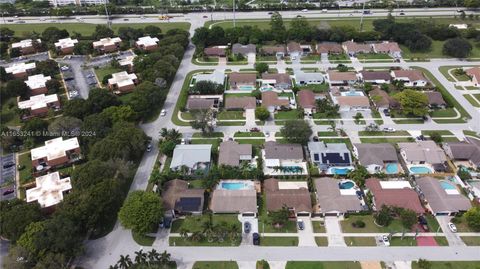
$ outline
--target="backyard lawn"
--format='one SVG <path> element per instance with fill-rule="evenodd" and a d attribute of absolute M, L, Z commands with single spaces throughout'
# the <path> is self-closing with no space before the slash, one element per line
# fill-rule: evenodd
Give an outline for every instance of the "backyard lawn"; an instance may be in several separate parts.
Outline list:
<path fill-rule="evenodd" d="M 432 269 L 478 269 L 478 261 L 430 261 Z M 412 269 L 421 269 L 416 261 L 412 261 Z"/>
<path fill-rule="evenodd" d="M 22 168 L 23 165 L 25 167 L 19 171 L 20 183 L 22 185 L 26 183 L 30 182 L 34 180 L 32 174 L 32 165 L 31 156 L 29 152 L 19 155 L 19 164 Z"/>
<path fill-rule="evenodd" d="M 377 233 L 400 232 L 405 230 L 402 225 L 400 221 L 396 219 L 393 220 L 390 225 L 386 227 L 382 227 L 378 226 L 374 223 L 374 218 L 370 215 L 350 215 L 349 217 L 341 222 L 342 231 L 345 233 Z M 353 223 L 359 220 L 363 221 L 365 224 L 365 228 L 356 228 L 352 226 Z"/>
<path fill-rule="evenodd" d="M 345 242 L 347 246 L 376 246 L 376 238 L 374 237 L 344 237 Z"/>
<path fill-rule="evenodd" d="M 17 126 L 21 125 L 20 118 L 20 116 L 18 112 L 18 108 L 17 101 L 15 97 L 12 97 L 4 101 L 2 99 L 1 112 L 1 117 L 2 125 L 9 126 Z"/>
<path fill-rule="evenodd" d="M 305 261 L 288 261 L 286 265 L 285 269 L 361 269 L 361 267 L 360 263 L 355 262 L 351 261 L 341 261 L 327 262 Z"/>
<path fill-rule="evenodd" d="M 173 233 L 178 233 L 182 228 L 186 229 L 190 232 L 201 231 L 203 230 L 202 223 L 207 222 L 209 217 L 208 215 L 203 215 L 201 216 L 189 216 L 184 219 L 178 219 L 172 222 L 171 231 Z M 241 230 L 241 224 L 238 220 L 238 216 L 235 214 L 217 214 L 212 216 L 214 225 L 222 222 L 226 222 L 230 225 L 234 224 L 238 224 L 238 225 Z"/>
<path fill-rule="evenodd" d="M 192 269 L 238 269 L 238 264 L 234 261 L 199 261 L 195 262 Z"/>
<path fill-rule="evenodd" d="M 110 75 L 114 73 L 120 72 L 123 70 L 119 68 L 111 67 L 109 64 L 108 66 L 96 69 L 94 69 L 99 82 L 103 84 L 102 82 L 104 77 L 108 75 Z M 104 86 L 106 86 L 105 84 Z"/>
<path fill-rule="evenodd" d="M 261 237 L 260 241 L 260 245 L 263 246 L 297 246 L 298 244 L 298 237 L 275 237 L 269 236 L 267 237 Z"/>

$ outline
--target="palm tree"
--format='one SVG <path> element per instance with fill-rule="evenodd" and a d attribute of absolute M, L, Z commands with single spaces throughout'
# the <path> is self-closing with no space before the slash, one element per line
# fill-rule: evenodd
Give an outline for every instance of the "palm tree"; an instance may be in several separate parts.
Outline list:
<path fill-rule="evenodd" d="M 120 255 L 120 258 L 117 264 L 120 269 L 126 269 L 130 267 L 133 263 L 129 255 L 123 256 L 125 255 Z"/>
<path fill-rule="evenodd" d="M 147 254 L 143 252 L 142 248 L 141 250 L 137 251 L 134 252 L 135 256 L 136 254 L 134 261 L 138 264 L 142 264 L 146 262 L 147 260 Z"/>
<path fill-rule="evenodd" d="M 199 241 L 203 238 L 203 234 L 199 231 L 196 231 L 192 233 L 190 237 L 190 240 L 194 242 L 198 242 Z"/>
<path fill-rule="evenodd" d="M 118 265 L 116 264 L 115 265 L 111 265 L 110 264 L 109 269 L 119 269 Z"/>
<path fill-rule="evenodd" d="M 159 261 L 160 259 L 160 254 L 154 249 L 153 249 L 147 253 L 147 257 L 148 257 L 150 263 Z"/>
<path fill-rule="evenodd" d="M 328 127 L 328 130 L 332 130 L 330 131 L 335 132 L 337 131 L 336 128 L 336 123 L 333 121 L 330 122 L 330 127 Z"/>
<path fill-rule="evenodd" d="M 210 242 L 213 242 L 213 237 L 215 228 L 212 221 L 207 221 L 202 223 L 203 233 L 208 238 L 206 239 Z"/>
<path fill-rule="evenodd" d="M 185 240 L 188 238 L 188 233 L 189 231 L 187 229 L 183 228 L 182 227 L 179 231 L 180 236 Z"/>
<path fill-rule="evenodd" d="M 171 254 L 166 252 L 165 250 L 160 256 L 159 259 L 160 264 L 165 266 L 166 265 L 170 262 L 171 258 Z"/>

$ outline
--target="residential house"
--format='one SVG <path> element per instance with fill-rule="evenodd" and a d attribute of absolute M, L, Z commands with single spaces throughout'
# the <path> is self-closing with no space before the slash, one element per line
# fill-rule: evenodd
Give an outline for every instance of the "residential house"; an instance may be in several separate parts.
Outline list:
<path fill-rule="evenodd" d="M 369 94 L 370 98 L 375 106 L 378 110 L 385 109 L 396 109 L 400 107 L 400 103 L 392 97 L 386 92 L 378 87 L 374 87 L 374 89 L 369 92 Z"/>
<path fill-rule="evenodd" d="M 227 46 L 211 46 L 213 47 L 208 47 L 204 49 L 204 54 L 208 57 L 226 57 L 226 50 Z"/>
<path fill-rule="evenodd" d="M 94 41 L 93 44 L 93 48 L 100 52 L 104 53 L 108 53 L 117 51 L 120 47 L 120 45 L 122 41 L 119 37 L 112 38 L 108 37 L 110 38 L 103 38 L 98 41 Z"/>
<path fill-rule="evenodd" d="M 462 195 L 455 185 L 455 184 L 446 180 L 440 180 L 430 177 L 422 177 L 422 178 L 415 179 L 420 191 L 420 198 L 427 203 L 426 207 L 435 215 L 454 215 L 460 212 L 464 212 L 471 208 L 472 206 L 468 198 Z"/>
<path fill-rule="evenodd" d="M 378 211 L 384 206 L 400 208 L 411 210 L 419 215 L 425 213 L 425 210 L 422 205 L 419 198 L 417 193 L 412 187 L 408 181 L 395 180 L 391 181 L 381 181 L 375 178 L 370 178 L 366 180 L 365 186 L 372 195 L 373 199 L 372 200 L 375 210 Z"/>
<path fill-rule="evenodd" d="M 252 162 L 252 153 L 253 153 L 251 144 L 240 144 L 235 141 L 224 141 L 220 144 L 219 151 L 218 166 L 222 165 L 238 167 L 242 161 L 248 162 Z"/>
<path fill-rule="evenodd" d="M 306 163 L 304 159 L 302 146 L 298 144 L 280 144 L 276 142 L 272 141 L 267 141 L 264 145 L 264 150 L 262 150 L 262 153 L 264 161 L 264 174 L 269 175 L 291 175 L 296 174 L 298 175 L 307 174 L 307 167 Z"/>
<path fill-rule="evenodd" d="M 324 216 L 342 216 L 347 213 L 357 213 L 365 210 L 368 208 L 362 198 L 357 194 L 357 190 L 353 188 L 351 189 L 340 189 L 340 181 L 332 178 L 322 177 L 314 180 L 314 185 L 315 183 L 317 201 L 320 207 L 319 212 Z"/>
<path fill-rule="evenodd" d="M 39 39 L 34 40 L 30 39 L 25 39 L 27 40 L 22 40 L 18 42 L 12 43 L 11 46 L 12 49 L 18 49 L 22 55 L 30 54 L 35 52 L 36 51 L 35 46 L 35 42 L 37 43 L 41 43 L 41 40 Z"/>
<path fill-rule="evenodd" d="M 277 59 L 281 59 L 284 58 L 287 53 L 286 47 L 283 45 L 275 45 L 271 46 L 262 46 L 260 49 L 260 54 L 266 56 L 276 56 Z"/>
<path fill-rule="evenodd" d="M 26 78 L 34 69 L 35 71 L 36 66 L 35 62 L 28 63 L 22 62 L 20 63 L 14 63 L 14 64 L 10 66 L 5 68 L 5 70 L 7 74 L 11 74 L 16 78 Z"/>
<path fill-rule="evenodd" d="M 256 74 L 254 73 L 245 73 L 233 72 L 228 75 L 230 88 L 232 90 L 252 91 L 256 89 Z"/>
<path fill-rule="evenodd" d="M 383 41 L 385 42 L 378 43 L 374 43 L 373 46 L 373 51 L 376 53 L 387 54 L 393 58 L 400 58 L 403 56 L 401 55 L 402 51 L 397 42 L 387 41 Z"/>
<path fill-rule="evenodd" d="M 341 54 L 343 53 L 343 49 L 341 44 L 332 42 L 325 42 L 317 44 L 317 53 L 320 54 L 328 54 L 328 55 L 332 54 L 336 55 Z"/>
<path fill-rule="evenodd" d="M 136 41 L 135 46 L 139 49 L 145 51 L 152 51 L 158 48 L 158 44 L 159 40 L 157 37 L 145 36 L 143 37 L 141 37 Z"/>
<path fill-rule="evenodd" d="M 176 145 L 173 154 L 172 160 L 170 164 L 170 169 L 174 170 L 178 170 L 187 169 L 187 172 L 191 173 L 195 171 L 205 171 L 209 170 L 211 162 L 211 154 L 212 144 L 185 144 L 183 145 Z"/>
<path fill-rule="evenodd" d="M 468 137 L 465 138 L 466 141 L 458 142 L 443 142 L 443 148 L 448 157 L 454 161 L 454 163 L 457 167 L 461 166 L 468 167 L 475 169 L 480 169 L 480 140 Z"/>
<path fill-rule="evenodd" d="M 258 211 L 257 208 L 257 194 L 255 189 L 240 189 L 236 190 L 222 189 L 217 189 L 213 190 L 210 206 L 211 211 L 214 213 L 230 213 L 241 214 L 244 216 L 256 216 Z"/>
<path fill-rule="evenodd" d="M 200 81 L 209 81 L 218 84 L 223 85 L 225 80 L 225 70 L 223 69 L 216 69 L 211 73 L 203 73 L 197 74 L 194 76 L 195 80 L 195 84 L 196 83 Z"/>
<path fill-rule="evenodd" d="M 277 92 L 271 91 L 266 91 L 262 92 L 262 106 L 266 108 L 272 113 L 279 109 L 283 108 L 281 107 L 286 107 L 286 108 L 290 107 L 290 101 L 288 97 L 279 97 Z"/>
<path fill-rule="evenodd" d="M 37 75 L 29 76 L 27 80 L 25 82 L 30 89 L 30 95 L 47 94 L 48 90 L 46 85 L 47 81 L 51 80 L 51 76 L 44 76 L 43 74 L 39 74 Z"/>
<path fill-rule="evenodd" d="M 360 164 L 365 167 L 370 174 L 381 172 L 385 172 L 388 174 L 398 174 L 400 166 L 396 150 L 392 144 L 388 143 L 357 143 L 353 145 L 353 153 L 357 158 Z"/>
<path fill-rule="evenodd" d="M 371 45 L 362 43 L 357 43 L 353 41 L 347 41 L 342 43 L 342 46 L 345 52 L 350 56 L 354 57 L 358 54 L 363 54 L 370 53 L 372 52 L 372 48 Z"/>
<path fill-rule="evenodd" d="M 327 77 L 331 86 L 346 86 L 354 84 L 358 79 L 357 74 L 354 72 L 341 72 L 333 70 L 329 70 L 328 72 L 327 70 Z"/>
<path fill-rule="evenodd" d="M 343 95 L 339 96 L 334 96 L 332 97 L 334 104 L 338 104 L 340 108 L 340 111 L 344 112 L 353 111 L 365 111 L 370 110 L 370 103 L 368 97 L 361 95 L 354 96 L 350 95 Z"/>
<path fill-rule="evenodd" d="M 174 216 L 178 214 L 182 215 L 189 214 L 198 215 L 202 214 L 204 206 L 204 194 L 205 190 L 196 188 L 189 188 L 189 182 L 179 179 L 175 179 L 165 182 L 162 188 L 162 193 L 163 207 L 164 211 L 169 212 L 168 215 L 172 215 Z"/>
<path fill-rule="evenodd" d="M 466 70 L 465 69 L 466 74 L 470 77 L 471 81 L 474 85 L 476 87 L 480 86 L 480 67 L 472 67 L 474 68 L 470 68 Z"/>
<path fill-rule="evenodd" d="M 132 73 L 130 74 L 125 71 L 123 71 L 116 73 L 112 74 L 112 78 L 108 79 L 108 88 L 116 93 L 127 93 L 133 91 L 133 90 L 138 82 L 138 80 L 136 74 Z"/>
<path fill-rule="evenodd" d="M 423 72 L 419 70 L 415 70 L 412 69 L 408 70 L 392 70 L 391 73 L 393 80 L 403 81 L 405 86 L 408 87 L 423 87 L 427 85 L 428 81 L 423 74 Z"/>
<path fill-rule="evenodd" d="M 69 37 L 68 38 L 60 39 L 56 42 L 54 44 L 57 51 L 58 52 L 62 54 L 69 54 L 73 53 L 75 44 L 79 43 L 78 42 L 78 39 L 73 39 Z"/>
<path fill-rule="evenodd" d="M 218 100 L 219 100 L 217 95 L 212 96 L 215 98 L 202 98 L 202 96 L 198 96 L 194 95 L 190 95 L 187 100 L 186 107 L 186 109 L 190 111 L 199 110 L 208 110 L 218 108 Z M 204 97 L 209 97 L 207 96 L 203 96 Z"/>
<path fill-rule="evenodd" d="M 351 166 L 353 163 L 350 151 L 347 147 L 345 143 L 336 143 L 314 142 L 308 142 L 308 148 L 310 155 L 311 160 L 314 164 L 318 166 L 320 170 L 324 171 L 331 167 L 340 166 L 342 167 L 347 166 Z"/>
<path fill-rule="evenodd" d="M 232 54 L 237 55 L 239 54 L 244 56 L 245 57 L 251 57 L 252 55 L 255 56 L 256 52 L 256 46 L 253 44 L 244 45 L 237 43 L 232 45 Z"/>
<path fill-rule="evenodd" d="M 447 160 L 444 151 L 433 141 L 418 141 L 414 142 L 410 142 L 398 143 L 398 147 L 400 148 L 400 153 L 405 162 L 409 168 L 410 172 L 415 173 L 415 169 L 411 168 L 420 166 L 424 168 L 428 168 L 429 172 L 440 171 L 446 171 L 445 163 Z"/>
<path fill-rule="evenodd" d="M 273 73 L 275 74 L 264 73 L 263 75 L 262 73 L 262 78 L 261 82 L 263 87 L 273 88 L 273 89 L 282 91 L 285 90 L 290 90 L 292 86 L 292 82 L 289 74 L 283 73 Z"/>
<path fill-rule="evenodd" d="M 391 79 L 390 72 L 386 71 L 364 71 L 366 70 L 359 72 L 359 75 L 361 79 L 364 83 L 379 84 L 386 84 L 390 83 Z"/>
<path fill-rule="evenodd" d="M 297 97 L 299 106 L 303 108 L 306 115 L 312 115 L 316 110 L 316 101 L 315 94 L 310 90 L 302 90 L 297 93 Z"/>
<path fill-rule="evenodd" d="M 133 72 L 134 70 L 134 66 L 133 62 L 136 57 L 136 55 L 130 55 L 118 60 L 118 62 L 120 66 L 125 68 L 129 72 Z"/>
<path fill-rule="evenodd" d="M 290 56 L 291 59 L 294 60 L 300 59 L 300 58 L 303 54 L 303 50 L 300 44 L 292 41 L 287 44 L 287 51 Z"/>
<path fill-rule="evenodd" d="M 244 96 L 242 97 L 228 97 L 225 101 L 225 109 L 228 110 L 240 110 L 255 109 L 256 107 L 256 97 Z"/>
<path fill-rule="evenodd" d="M 48 115 L 49 109 L 60 110 L 60 102 L 58 98 L 57 94 L 47 95 L 43 94 L 31 96 L 28 100 L 18 102 L 18 108 L 24 110 L 28 110 L 28 114 L 24 115 L 23 119 L 34 117 L 39 117 Z"/>
<path fill-rule="evenodd" d="M 32 167 L 37 171 L 49 170 L 50 168 L 62 166 L 71 163 L 75 162 L 81 158 L 81 153 L 79 143 L 77 137 L 70 138 L 65 140 L 61 137 L 60 137 L 45 141 L 45 145 L 40 147 L 34 148 L 30 151 L 32 163 Z"/>
<path fill-rule="evenodd" d="M 308 189 L 308 185 L 306 181 L 303 182 L 299 181 L 292 182 L 286 181 L 280 181 L 277 179 L 272 178 L 264 180 L 263 184 L 264 188 L 266 209 L 270 212 L 280 210 L 284 207 L 287 207 L 291 216 L 295 217 L 300 216 L 309 216 L 312 212 L 312 203 L 310 193 Z"/>
<path fill-rule="evenodd" d="M 295 69 L 294 72 L 295 83 L 297 86 L 301 86 L 315 84 L 320 84 L 324 83 L 325 79 L 322 73 L 318 72 L 305 72 L 299 69 Z"/>
<path fill-rule="evenodd" d="M 72 189 L 70 177 L 65 178 L 61 179 L 59 172 L 54 172 L 42 176 L 36 177 L 35 182 L 35 187 L 26 190 L 26 199 L 27 203 L 33 202 L 35 201 L 39 203 L 41 208 L 49 208 L 56 205 L 62 201 L 63 201 L 64 192 L 65 193 Z"/>
<path fill-rule="evenodd" d="M 430 108 L 433 109 L 437 108 L 441 108 L 443 109 L 447 107 L 447 104 L 443 97 L 441 93 L 436 91 L 426 91 L 428 92 L 424 92 L 428 99 L 428 103 Z"/>

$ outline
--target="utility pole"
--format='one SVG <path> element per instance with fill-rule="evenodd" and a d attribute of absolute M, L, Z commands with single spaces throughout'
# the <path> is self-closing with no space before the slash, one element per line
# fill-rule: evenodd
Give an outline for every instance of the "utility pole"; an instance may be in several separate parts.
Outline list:
<path fill-rule="evenodd" d="M 235 8 L 236 10 L 235 4 L 235 0 L 233 0 L 233 26 L 235 29 L 236 25 L 236 21 Z"/>
<path fill-rule="evenodd" d="M 365 1 L 363 2 L 362 11 L 360 23 L 360 31 L 364 30 L 363 29 L 363 20 L 365 9 Z"/>
<path fill-rule="evenodd" d="M 107 0 L 104 0 L 104 5 L 106 16 L 107 21 L 107 25 L 111 30 L 111 23 L 109 19 L 109 16 L 107 6 Z"/>

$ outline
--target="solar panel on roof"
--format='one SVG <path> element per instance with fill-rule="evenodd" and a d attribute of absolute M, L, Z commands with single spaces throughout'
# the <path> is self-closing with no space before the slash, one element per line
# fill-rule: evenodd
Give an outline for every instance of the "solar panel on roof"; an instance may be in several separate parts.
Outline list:
<path fill-rule="evenodd" d="M 197 197 L 192 197 L 190 198 L 180 198 L 179 201 L 176 202 L 175 208 L 177 208 L 181 210 L 182 211 L 198 211 L 201 205 L 201 198 Z"/>

